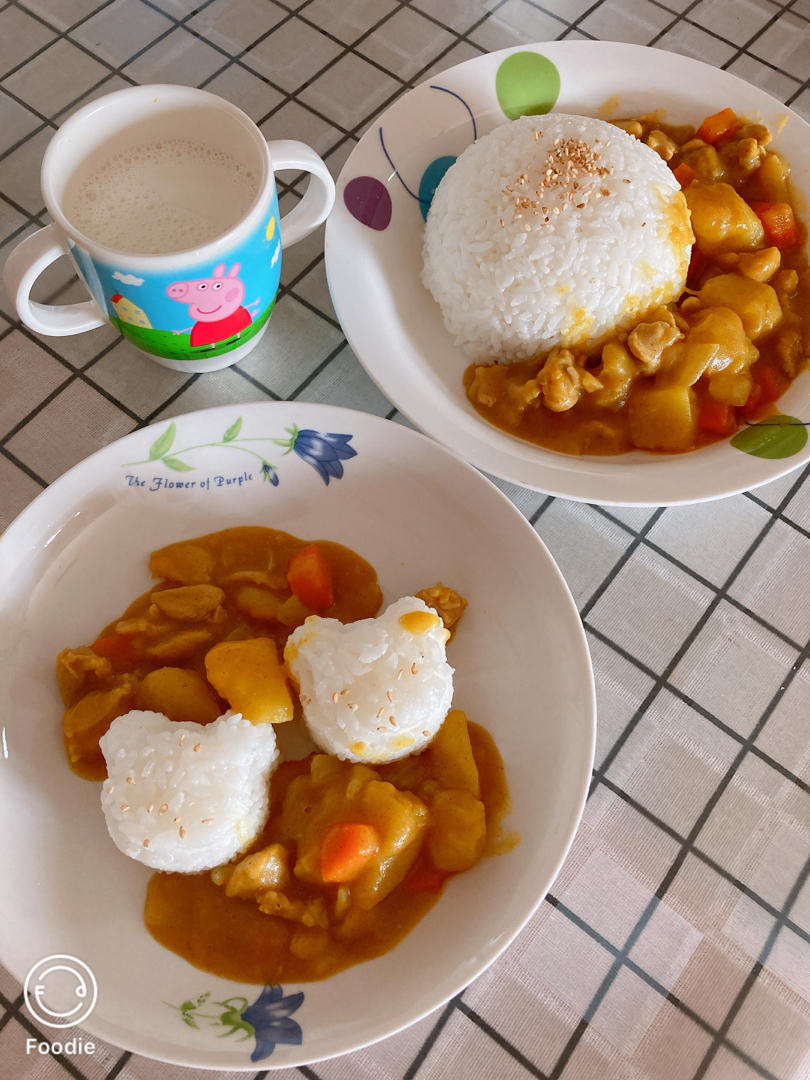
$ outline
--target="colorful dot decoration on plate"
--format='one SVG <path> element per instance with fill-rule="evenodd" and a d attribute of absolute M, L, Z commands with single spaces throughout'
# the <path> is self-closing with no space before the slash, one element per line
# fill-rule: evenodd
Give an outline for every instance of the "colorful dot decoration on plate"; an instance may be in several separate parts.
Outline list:
<path fill-rule="evenodd" d="M 390 195 L 384 184 L 376 178 L 368 176 L 360 176 L 349 181 L 344 190 L 344 202 L 348 210 L 360 223 L 378 231 L 386 229 L 392 217 L 392 204 Z"/>
<path fill-rule="evenodd" d="M 502 111 L 510 120 L 525 115 L 537 115 L 549 112 L 556 102 L 560 92 L 560 77 L 556 66 L 546 57 L 534 52 L 522 51 L 511 55 L 501 62 L 495 75 L 495 94 Z M 390 223 L 393 212 L 393 204 L 386 184 L 372 176 L 365 175 L 354 178 L 347 183 L 343 193 L 344 203 L 350 214 L 360 223 L 377 231 L 384 231 Z M 426 219 L 436 189 L 447 171 L 456 160 L 455 155 L 442 155 L 432 160 L 423 171 L 417 190 L 412 190 L 404 180 L 387 150 L 382 126 L 378 130 L 381 149 L 392 171 L 388 179 L 396 176 L 404 189 L 418 203 L 422 218 Z M 429 88 L 455 97 L 467 111 L 472 125 L 472 142 L 478 137 L 475 117 L 468 103 L 455 91 L 432 83 Z"/>
<path fill-rule="evenodd" d="M 419 203 L 423 219 L 427 219 L 427 214 L 435 192 L 448 169 L 455 163 L 456 157 L 452 155 L 446 155 L 432 161 L 425 170 L 422 176 L 419 187 Z"/>
<path fill-rule="evenodd" d="M 498 101 L 505 115 L 512 120 L 524 115 L 538 115 L 548 113 L 556 103 L 560 90 L 560 76 L 557 68 L 549 59 L 537 53 L 524 51 L 512 54 L 501 63 L 496 74 L 496 93 Z"/>

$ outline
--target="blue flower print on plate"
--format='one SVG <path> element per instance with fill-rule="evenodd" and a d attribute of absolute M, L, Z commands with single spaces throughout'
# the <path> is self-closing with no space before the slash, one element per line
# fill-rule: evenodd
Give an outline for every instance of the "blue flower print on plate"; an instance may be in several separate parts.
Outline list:
<path fill-rule="evenodd" d="M 209 991 L 176 1006 L 165 1003 L 180 1012 L 183 1023 L 192 1028 L 199 1030 L 202 1021 L 207 1027 L 220 1027 L 224 1029 L 216 1038 L 224 1038 L 238 1034 L 240 1042 L 254 1037 L 255 1044 L 250 1056 L 251 1062 L 258 1062 L 270 1056 L 278 1044 L 302 1045 L 303 1033 L 300 1025 L 290 1017 L 303 1004 L 305 993 L 301 991 L 285 996 L 281 985 L 269 984 L 264 986 L 257 999 L 250 1005 L 246 997 L 239 995 L 222 1000 L 213 1000 Z"/>
<path fill-rule="evenodd" d="M 302 460 L 314 467 L 328 487 L 331 478 L 340 479 L 344 473 L 343 461 L 356 456 L 357 451 L 349 445 L 352 438 L 352 434 L 322 433 L 309 429 L 300 429 L 294 425 L 286 429 L 290 435 L 289 440 L 274 440 L 280 445 L 287 447 L 286 453 L 295 452 Z"/>
<path fill-rule="evenodd" d="M 242 1021 L 252 1027 L 255 1034 L 256 1044 L 251 1056 L 251 1061 L 256 1062 L 270 1056 L 277 1044 L 301 1045 L 303 1038 L 301 1026 L 290 1017 L 297 1010 L 303 1002 L 305 996 L 303 990 L 284 997 L 281 985 L 266 985 L 255 1002 L 241 1013 Z"/>

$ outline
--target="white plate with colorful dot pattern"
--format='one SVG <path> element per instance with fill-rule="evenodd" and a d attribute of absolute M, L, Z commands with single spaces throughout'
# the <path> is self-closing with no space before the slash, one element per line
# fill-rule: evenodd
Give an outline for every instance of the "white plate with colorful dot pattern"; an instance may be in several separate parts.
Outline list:
<path fill-rule="evenodd" d="M 462 376 L 469 361 L 446 333 L 438 306 L 420 282 L 423 225 L 433 192 L 451 163 L 474 139 L 517 116 L 554 110 L 610 118 L 659 111 L 668 122 L 698 124 L 705 115 L 728 105 L 744 116 L 764 122 L 776 135 L 772 146 L 786 154 L 805 217 L 810 209 L 810 126 L 780 102 L 739 78 L 690 58 L 643 46 L 598 42 L 549 42 L 503 50 L 472 59 L 428 80 L 396 101 L 365 133 L 340 173 L 335 207 L 327 223 L 325 247 L 329 285 L 338 318 L 356 355 L 385 395 L 417 426 L 476 466 L 502 478 L 550 494 L 609 505 L 676 505 L 732 495 L 772 480 L 810 461 L 810 371 L 799 376 L 779 401 L 780 416 L 742 429 L 732 438 L 686 454 L 668 455 L 637 451 L 612 457 L 565 455 L 522 441 L 492 426 L 476 413 L 463 390 Z"/>

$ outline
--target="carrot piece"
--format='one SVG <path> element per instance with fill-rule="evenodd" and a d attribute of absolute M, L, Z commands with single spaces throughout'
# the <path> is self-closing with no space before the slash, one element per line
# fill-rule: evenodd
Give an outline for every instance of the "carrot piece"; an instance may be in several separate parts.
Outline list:
<path fill-rule="evenodd" d="M 326 883 L 348 882 L 357 877 L 379 850 L 379 836 L 376 829 L 370 824 L 358 823 L 337 823 L 328 829 L 321 844 L 320 862 L 321 876 Z"/>
<path fill-rule="evenodd" d="M 752 369 L 753 383 L 752 389 L 746 402 L 741 411 L 743 416 L 747 420 L 758 418 L 768 411 L 765 407 L 778 400 L 787 388 L 788 381 L 769 365 L 760 362 Z"/>
<path fill-rule="evenodd" d="M 762 402 L 762 388 L 759 383 L 754 382 L 750 393 L 741 411 L 744 418 L 748 420 L 755 418 L 757 414 L 758 409 Z"/>
<path fill-rule="evenodd" d="M 780 381 L 777 375 L 771 367 L 763 365 L 754 372 L 755 383 L 760 387 L 760 404 L 766 404 L 771 403 L 777 400 L 784 391 L 785 387 Z"/>
<path fill-rule="evenodd" d="M 335 602 L 331 569 L 321 548 L 316 544 L 308 544 L 293 554 L 288 565 L 287 580 L 293 594 L 311 611 L 322 611 L 330 607 Z"/>
<path fill-rule="evenodd" d="M 673 169 L 673 174 L 683 190 L 696 178 L 696 172 L 687 162 L 683 162 Z"/>
<path fill-rule="evenodd" d="M 708 397 L 701 405 L 698 417 L 698 426 L 701 431 L 720 436 L 728 436 L 736 430 L 737 426 L 734 407 L 726 403 L 720 402 Z"/>
<path fill-rule="evenodd" d="M 441 888 L 446 876 L 434 868 L 423 865 L 417 865 L 406 878 L 403 884 L 404 890 L 409 893 L 437 893 Z"/>
<path fill-rule="evenodd" d="M 770 244 L 782 250 L 795 246 L 799 240 L 799 233 L 793 210 L 789 203 L 783 202 L 770 203 L 766 202 L 752 202 L 751 207 L 760 219 L 765 232 L 766 238 Z"/>
<path fill-rule="evenodd" d="M 736 128 L 738 123 L 736 115 L 732 109 L 727 107 L 705 118 L 696 133 L 696 137 L 708 143 L 715 145 L 732 134 Z"/>
<path fill-rule="evenodd" d="M 107 659 L 115 665 L 126 665 L 132 663 L 137 657 L 137 653 L 133 646 L 131 638 L 127 636 L 117 634 L 98 638 L 90 647 L 98 655 Z"/>

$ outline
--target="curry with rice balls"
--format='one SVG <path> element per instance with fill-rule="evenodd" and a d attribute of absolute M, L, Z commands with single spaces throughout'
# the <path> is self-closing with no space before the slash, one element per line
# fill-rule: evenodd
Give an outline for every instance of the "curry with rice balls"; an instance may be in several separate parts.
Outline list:
<path fill-rule="evenodd" d="M 149 880 L 145 910 L 145 924 L 155 939 L 196 966 L 223 977 L 258 983 L 317 980 L 384 953 L 398 944 L 437 901 L 446 879 L 473 866 L 482 856 L 508 850 L 515 838 L 499 839 L 499 824 L 510 805 L 501 757 L 488 733 L 454 709 L 427 750 L 412 758 L 373 768 L 318 754 L 304 760 L 282 762 L 271 780 L 271 815 L 262 834 L 243 858 L 205 874 L 156 873 Z"/>
<path fill-rule="evenodd" d="M 612 122 L 648 145 L 669 164 L 685 195 L 695 239 L 685 291 L 677 302 L 652 310 L 642 322 L 587 353 L 559 346 L 531 361 L 470 365 L 463 376 L 467 396 L 481 416 L 507 432 L 550 449 L 569 454 L 613 455 L 636 449 L 677 453 L 689 451 L 730 436 L 744 424 L 766 417 L 795 377 L 808 367 L 810 352 L 810 271 L 804 247 L 806 232 L 797 215 L 789 183 L 790 169 L 784 157 L 770 148 L 772 134 L 764 125 L 741 120 L 729 107 L 706 118 L 698 128 L 668 125 L 654 115 Z"/>
<path fill-rule="evenodd" d="M 506 851 L 518 841 L 500 830 L 510 804 L 502 760 L 489 733 L 452 708 L 425 752 L 384 764 L 354 763 L 316 752 L 300 759 L 292 751 L 271 776 L 269 816 L 262 831 L 228 863 L 201 873 L 154 872 L 146 889 L 145 924 L 156 940 L 199 967 L 224 977 L 253 982 L 319 979 L 392 949 L 438 899 L 446 879 L 472 867 L 485 855 Z M 151 553 L 150 572 L 161 581 L 135 601 L 88 646 L 64 649 L 57 659 L 57 676 L 64 703 L 63 734 L 70 768 L 87 779 L 103 780 L 107 772 L 99 741 L 117 717 L 137 708 L 162 713 L 170 720 L 209 725 L 230 707 L 255 724 L 274 723 L 281 744 L 300 745 L 301 704 L 279 657 L 288 635 L 313 614 L 352 622 L 376 616 L 382 597 L 373 566 L 348 548 L 329 541 L 306 542 L 279 530 L 242 526 L 171 545 Z M 440 616 L 450 636 L 462 617 L 467 601 L 440 583 L 417 594 Z"/>

